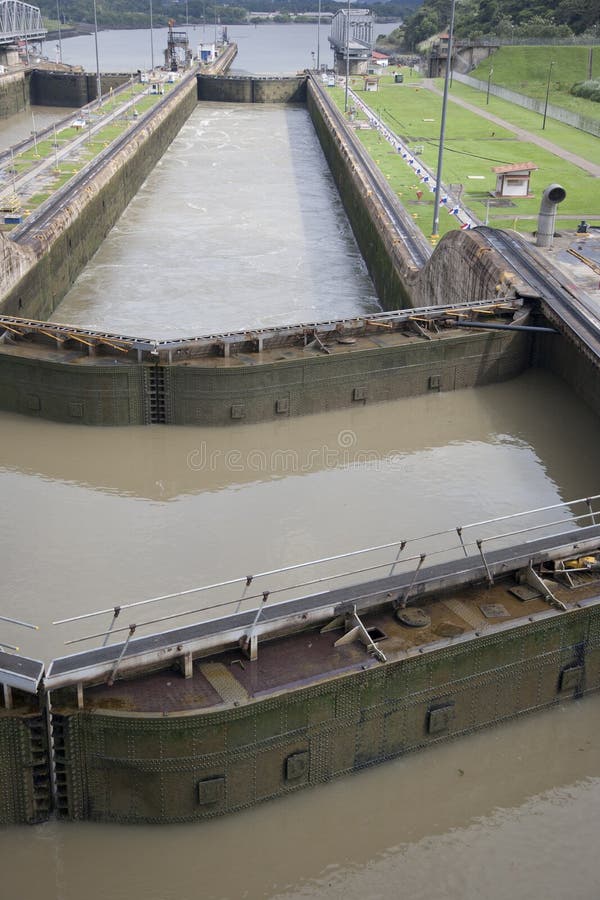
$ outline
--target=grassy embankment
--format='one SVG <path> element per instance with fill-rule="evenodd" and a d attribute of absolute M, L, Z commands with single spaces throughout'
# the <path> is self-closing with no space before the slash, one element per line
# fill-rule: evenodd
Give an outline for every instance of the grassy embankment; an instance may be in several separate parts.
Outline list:
<path fill-rule="evenodd" d="M 570 89 L 574 84 L 588 79 L 590 47 L 580 46 L 531 46 L 523 47 L 505 46 L 500 48 L 469 74 L 486 82 L 493 67 L 491 82 L 534 98 L 544 100 L 550 76 L 549 103 L 595 119 L 600 118 L 600 104 L 570 94 Z M 592 76 L 600 79 L 600 51 L 596 47 L 592 55 Z"/>
<path fill-rule="evenodd" d="M 581 218 L 598 215 L 599 190 L 596 179 L 579 168 L 533 143 L 518 140 L 514 133 L 450 102 L 447 117 L 443 177 L 445 185 L 462 186 L 462 201 L 479 219 L 497 227 L 510 227 L 522 231 L 535 231 L 541 192 L 551 182 L 560 182 L 567 189 L 567 198 L 559 209 L 559 215 L 573 218 L 558 221 L 561 227 L 573 228 Z M 361 96 L 404 141 L 416 156 L 432 171 L 436 170 L 440 127 L 441 98 L 423 88 L 419 81 L 404 70 L 405 84 L 393 84 L 393 73 L 382 76 L 378 93 L 362 93 L 362 79 L 350 79 Z M 424 234 L 431 235 L 433 215 L 433 196 L 415 175 L 414 171 L 376 131 L 359 129 L 358 135 Z M 550 120 L 542 133 L 540 116 L 494 98 L 494 106 L 487 109 L 512 124 L 543 136 L 559 145 L 593 161 L 598 159 L 598 139 Z M 491 171 L 493 166 L 533 161 L 539 168 L 532 176 L 533 199 L 511 199 L 508 205 L 496 205 L 491 193 L 495 190 L 496 175 Z M 486 96 L 454 83 L 453 92 L 484 108 Z M 439 234 L 458 227 L 457 220 L 441 207 Z M 343 89 L 333 89 L 336 100 L 343 109 L 344 95 Z M 424 191 L 420 200 L 417 191 Z"/>

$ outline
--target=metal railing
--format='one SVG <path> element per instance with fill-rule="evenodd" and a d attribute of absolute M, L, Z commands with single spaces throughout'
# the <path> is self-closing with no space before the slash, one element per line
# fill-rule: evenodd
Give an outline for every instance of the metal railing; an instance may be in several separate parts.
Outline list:
<path fill-rule="evenodd" d="M 16 0 L 0 0 L 0 44 L 6 44 L 19 40 L 44 38 L 47 32 L 43 25 L 41 13 L 39 8 Z"/>
<path fill-rule="evenodd" d="M 217 617 L 225 619 L 241 612 L 255 612 L 254 629 L 267 603 L 276 597 L 282 605 L 282 617 L 289 603 L 323 593 L 324 597 L 329 590 L 342 586 L 357 588 L 356 599 L 365 600 L 382 592 L 373 580 L 401 576 L 402 592 L 398 602 L 405 605 L 426 561 L 430 564 L 455 563 L 463 559 L 480 559 L 489 581 L 493 581 L 486 554 L 494 550 L 513 546 L 521 548 L 530 541 L 542 538 L 558 541 L 568 531 L 600 523 L 600 495 L 587 497 L 462 525 L 413 538 L 408 538 L 268 570 L 96 610 L 52 622 L 59 627 L 109 615 L 111 619 L 108 628 L 65 640 L 68 645 L 101 639 L 103 648 L 114 637 L 127 632 L 127 641 L 142 629 L 165 625 L 184 618 L 198 622 Z M 120 627 L 118 621 L 122 613 L 168 603 L 171 607 L 187 597 L 208 595 L 208 601 L 189 608 L 168 609 L 162 614 Z M 306 572 L 307 577 L 297 578 L 299 572 Z M 349 560 L 356 561 L 356 565 L 348 565 Z M 309 595 L 307 588 L 317 589 Z M 361 585 L 368 589 L 361 593 Z"/>
<path fill-rule="evenodd" d="M 226 332 L 179 338 L 155 339 L 126 335 L 66 324 L 0 314 L 0 341 L 5 334 L 14 339 L 25 337 L 29 339 L 39 336 L 56 341 L 60 345 L 66 341 L 74 341 L 88 348 L 103 345 L 121 352 L 135 350 L 156 357 L 163 351 L 169 352 L 194 348 L 205 348 L 207 352 L 223 352 L 226 356 L 233 350 L 252 342 L 261 350 L 285 341 L 304 338 L 312 340 L 321 333 L 368 330 L 370 326 L 391 326 L 400 328 L 418 319 L 433 320 L 453 315 L 482 314 L 509 312 L 521 304 L 519 300 L 486 299 L 448 305 L 435 305 L 312 322 L 260 327 L 249 331 Z"/>
<path fill-rule="evenodd" d="M 23 621 L 9 616 L 0 615 L 0 623 L 16 626 L 22 628 L 34 630 L 39 630 L 38 626 Z M 4 640 L 0 636 L 0 651 L 9 650 L 15 652 L 19 652 L 20 648 Z"/>

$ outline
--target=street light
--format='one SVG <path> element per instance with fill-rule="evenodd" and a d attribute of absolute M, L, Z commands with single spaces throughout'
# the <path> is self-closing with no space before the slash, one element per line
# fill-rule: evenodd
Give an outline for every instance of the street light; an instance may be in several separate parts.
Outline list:
<path fill-rule="evenodd" d="M 456 0 L 452 0 L 451 9 L 451 17 L 449 31 L 447 61 L 445 76 L 443 97 L 438 155 L 436 179 L 436 186 L 434 198 L 434 210 L 432 232 L 432 236 L 436 237 L 438 235 L 439 221 L 439 210 L 441 189 L 443 158 L 443 152 L 445 136 L 446 114 L 452 54 L 453 36 L 455 9 Z"/>
<path fill-rule="evenodd" d="M 36 128 L 35 117 L 32 111 L 33 136 L 34 146 L 34 154 L 37 158 L 38 154 L 37 137 Z"/>
<path fill-rule="evenodd" d="M 98 104 L 100 104 L 102 95 L 100 70 L 99 63 L 98 38 L 97 15 L 97 9 L 96 0 L 93 0 L 94 26 L 95 51 L 96 61 L 96 78 L 97 98 Z"/>
<path fill-rule="evenodd" d="M 346 113 L 348 109 L 349 76 L 349 71 L 350 67 L 349 62 L 349 45 L 350 23 L 350 0 L 348 0 L 346 28 L 346 45 L 345 49 L 346 57 L 346 72 L 345 95 L 345 104 L 344 109 Z"/>
<path fill-rule="evenodd" d="M 544 131 L 546 124 L 547 110 L 548 106 L 549 94 L 551 78 L 552 69 L 555 61 L 551 61 L 549 67 L 545 99 L 545 104 L 544 108 L 542 129 Z"/>
<path fill-rule="evenodd" d="M 491 67 L 489 72 L 487 84 L 486 105 L 489 104 L 490 89 L 491 81 L 494 69 Z"/>
<path fill-rule="evenodd" d="M 150 0 L 149 8 L 150 20 L 150 36 L 151 58 L 151 71 L 154 72 L 154 57 L 153 34 L 153 7 L 152 0 Z"/>
<path fill-rule="evenodd" d="M 318 7 L 317 37 L 317 70 L 320 70 L 320 38 L 321 16 L 321 0 L 319 0 Z"/>
<path fill-rule="evenodd" d="M 59 169 L 58 146 L 56 126 L 53 122 L 53 130 L 55 158 L 55 164 L 56 170 L 58 173 Z"/>
<path fill-rule="evenodd" d="M 60 0 L 56 0 L 57 13 L 58 35 L 59 60 L 62 64 L 62 45 L 61 30 L 60 9 L 60 5 L 59 7 Z"/>

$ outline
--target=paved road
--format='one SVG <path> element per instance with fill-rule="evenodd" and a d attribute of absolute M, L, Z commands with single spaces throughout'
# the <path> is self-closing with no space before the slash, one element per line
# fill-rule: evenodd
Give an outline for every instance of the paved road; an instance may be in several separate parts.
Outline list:
<path fill-rule="evenodd" d="M 539 135 L 520 128 L 503 119 L 464 100 L 450 95 L 448 100 L 514 133 L 520 140 L 532 143 L 572 163 L 595 177 L 600 177 L 600 166 L 564 149 Z M 424 79 L 423 86 L 439 96 L 443 95 L 442 90 L 438 89 L 432 79 Z"/>

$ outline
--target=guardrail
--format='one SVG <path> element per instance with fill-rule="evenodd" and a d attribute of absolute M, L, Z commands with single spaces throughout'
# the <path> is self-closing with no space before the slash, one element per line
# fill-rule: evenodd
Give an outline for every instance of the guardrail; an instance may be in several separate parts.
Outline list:
<path fill-rule="evenodd" d="M 228 356 L 239 350 L 260 352 L 272 346 L 281 346 L 289 341 L 305 338 L 305 345 L 323 335 L 334 332 L 347 334 L 365 332 L 370 328 L 399 328 L 412 322 L 427 321 L 448 317 L 461 317 L 479 313 L 486 314 L 508 313 L 521 305 L 521 300 L 481 300 L 449 305 L 412 308 L 341 319 L 259 328 L 248 331 L 230 332 L 161 340 L 118 334 L 53 322 L 4 315 L 0 315 L 0 343 L 5 336 L 13 339 L 32 339 L 53 340 L 60 346 L 68 341 L 80 345 L 91 355 L 99 348 L 125 353 L 135 351 L 139 363 L 148 357 L 152 362 L 163 361 L 170 363 L 177 360 L 178 354 L 192 352 L 196 356 Z"/>
<path fill-rule="evenodd" d="M 340 586 L 353 587 L 363 600 L 381 595 L 374 578 L 385 579 L 402 575 L 402 591 L 395 603 L 405 606 L 425 563 L 454 564 L 454 575 L 460 559 L 479 559 L 490 583 L 495 579 L 487 558 L 495 550 L 514 546 L 519 548 L 519 559 L 524 544 L 543 537 L 547 543 L 555 539 L 559 546 L 561 537 L 574 527 L 583 528 L 600 523 L 600 495 L 588 497 L 463 525 L 414 538 L 409 537 L 383 544 L 194 587 L 185 590 L 112 606 L 55 621 L 52 625 L 63 626 L 101 617 L 111 616 L 108 628 L 65 640 L 65 646 L 101 640 L 101 647 L 106 647 L 112 637 L 127 633 L 127 638 L 120 651 L 123 657 L 130 639 L 141 630 L 185 619 L 211 621 L 214 613 L 225 618 L 245 612 L 253 615 L 250 632 L 255 630 L 268 602 L 276 596 L 281 604 L 295 603 L 295 610 L 301 610 L 303 597 L 314 599 L 323 593 L 323 605 L 327 605 L 326 593 Z M 117 622 L 123 613 L 193 597 L 208 596 L 210 602 L 183 609 L 179 608 L 120 627 Z M 371 593 L 360 593 L 360 585 L 371 585 Z M 348 560 L 360 561 L 359 565 L 348 568 Z M 308 588 L 318 589 L 319 595 L 306 593 Z M 307 573 L 308 577 L 297 580 L 299 572 Z"/>

